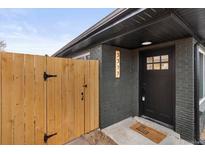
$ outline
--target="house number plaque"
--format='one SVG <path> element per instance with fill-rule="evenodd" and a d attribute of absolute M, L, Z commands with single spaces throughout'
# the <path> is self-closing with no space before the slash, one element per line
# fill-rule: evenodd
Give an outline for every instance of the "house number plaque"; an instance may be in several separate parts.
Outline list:
<path fill-rule="evenodd" d="M 118 50 L 116 50 L 115 57 L 115 76 L 116 78 L 120 78 L 120 51 Z"/>

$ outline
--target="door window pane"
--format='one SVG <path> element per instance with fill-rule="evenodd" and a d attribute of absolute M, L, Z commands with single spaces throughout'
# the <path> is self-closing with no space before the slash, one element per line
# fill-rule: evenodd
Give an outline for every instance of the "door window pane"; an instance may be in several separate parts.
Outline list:
<path fill-rule="evenodd" d="M 155 63 L 154 66 L 154 70 L 160 70 L 160 63 Z"/>
<path fill-rule="evenodd" d="M 168 63 L 161 63 L 161 69 L 164 70 L 168 70 L 169 68 L 169 67 Z"/>
<path fill-rule="evenodd" d="M 162 55 L 161 58 L 161 62 L 168 62 L 169 58 L 168 55 Z"/>
<path fill-rule="evenodd" d="M 153 62 L 153 58 L 151 57 L 147 57 L 147 63 L 152 63 Z"/>
<path fill-rule="evenodd" d="M 152 57 L 154 58 L 154 63 L 159 62 L 160 62 L 160 56 L 156 56 Z"/>
<path fill-rule="evenodd" d="M 153 68 L 153 64 L 147 64 L 147 70 L 152 70 Z"/>

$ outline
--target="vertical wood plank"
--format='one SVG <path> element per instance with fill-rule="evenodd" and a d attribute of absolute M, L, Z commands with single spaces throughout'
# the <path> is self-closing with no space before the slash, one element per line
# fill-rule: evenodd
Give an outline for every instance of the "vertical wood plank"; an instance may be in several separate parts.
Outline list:
<path fill-rule="evenodd" d="M 68 61 L 68 66 L 69 66 L 67 74 L 68 74 L 67 86 L 68 88 L 67 95 L 66 93 L 68 101 L 67 100 L 68 107 L 66 108 L 68 108 L 67 112 L 69 113 L 65 114 L 68 116 L 68 122 L 67 120 L 68 125 L 68 129 L 67 127 L 68 133 L 68 137 L 67 141 L 74 139 L 76 137 L 77 137 L 75 133 L 75 81 L 74 64 L 74 60 L 70 59 Z"/>
<path fill-rule="evenodd" d="M 99 128 L 99 105 L 100 107 L 99 100 L 99 61 L 95 61 L 95 78 L 94 76 L 95 80 L 95 104 L 94 108 L 95 106 L 94 112 L 95 110 L 94 118 L 95 116 L 94 122 L 94 126 L 95 130 L 97 128 Z"/>
<path fill-rule="evenodd" d="M 62 108 L 64 107 L 62 104 L 62 75 L 65 75 L 63 74 L 62 73 L 62 65 L 63 59 L 61 58 L 54 58 L 55 62 L 55 70 L 54 74 L 57 74 L 57 77 L 50 80 L 54 80 L 55 84 L 55 101 L 54 99 L 55 105 L 55 132 L 59 133 L 58 134 L 52 138 L 55 142 L 53 143 L 58 144 L 63 144 L 62 137 L 62 126 L 63 128 L 62 123 L 63 117 L 61 116 L 62 112 Z M 65 84 L 64 82 L 63 84 Z"/>
<path fill-rule="evenodd" d="M 34 86 L 34 115 L 35 123 L 34 121 L 35 131 L 35 144 L 44 144 L 44 139 L 43 141 L 44 135 L 45 132 L 46 134 L 46 83 L 43 79 L 43 74 L 46 70 L 46 57 L 40 56 L 35 56 L 34 59 Z"/>
<path fill-rule="evenodd" d="M 90 78 L 90 63 L 89 61 L 85 61 L 85 84 L 87 84 L 87 88 L 85 88 L 85 133 L 87 133 L 91 130 L 90 126 L 91 128 L 90 124 L 91 126 L 91 117 L 90 110 L 91 106 L 89 105 L 91 105 L 90 98 L 90 84 L 91 86 L 90 81 L 91 83 Z"/>
<path fill-rule="evenodd" d="M 30 55 L 25 55 L 24 68 L 24 105 L 24 118 L 25 122 L 24 126 L 25 140 L 25 144 L 34 144 L 35 136 L 35 124 L 34 126 L 35 121 L 34 116 L 34 112 L 35 108 L 34 107 L 35 103 L 34 90 L 34 56 Z"/>
<path fill-rule="evenodd" d="M 50 134 L 56 133 L 55 130 L 55 83 L 53 79 L 48 79 L 46 82 L 47 87 L 46 87 L 47 107 L 47 132 L 48 136 Z M 54 74 L 55 72 L 55 62 L 54 58 L 47 57 L 47 70 L 46 72 L 50 74 Z M 54 144 L 53 140 L 50 140 L 50 138 L 48 144 Z"/>
<path fill-rule="evenodd" d="M 70 83 L 72 83 L 69 78 L 70 73 L 69 70 L 70 63 L 69 59 L 62 59 L 63 64 L 62 67 L 62 135 L 62 142 L 65 143 L 72 139 L 72 132 L 70 135 L 69 129 L 71 124 L 70 121 L 74 117 L 70 112 L 75 109 L 73 108 L 71 107 L 73 106 L 69 106 L 71 102 L 68 99 L 73 96 L 70 94 L 69 87 Z"/>
<path fill-rule="evenodd" d="M 24 144 L 24 55 L 22 54 L 13 54 L 13 88 L 11 92 L 12 94 L 12 112 L 14 120 L 13 123 L 13 144 Z"/>
<path fill-rule="evenodd" d="M 94 63 L 95 65 L 94 61 L 90 61 L 90 79 L 89 77 L 90 81 L 90 131 L 94 129 L 95 129 L 95 124 L 94 126 L 95 122 L 95 102 L 96 104 L 95 99 L 96 95 L 95 90 L 95 68 Z"/>
<path fill-rule="evenodd" d="M 84 84 L 84 64 L 82 60 L 75 60 L 74 66 L 75 82 L 74 80 L 75 85 L 74 90 L 75 88 L 75 127 L 76 133 L 75 131 L 76 136 L 80 136 L 80 135 L 84 134 L 85 130 L 84 129 L 84 100 L 83 96 L 84 90 L 83 86 Z"/>
<path fill-rule="evenodd" d="M 86 132 L 89 132 L 95 129 L 99 128 L 99 78 L 98 61 L 89 60 L 89 66 L 87 63 L 86 67 L 88 67 L 85 69 L 90 71 L 85 71 L 88 73 L 85 73 L 86 81 L 88 85 L 88 86 L 86 89 L 86 96 L 87 100 L 85 103 L 85 128 Z"/>
<path fill-rule="evenodd" d="M 13 135 L 12 126 L 13 122 L 12 115 L 11 110 L 12 112 L 12 102 L 11 95 L 13 79 L 13 74 L 12 63 L 13 57 L 11 53 L 2 53 L 2 144 L 13 144 Z"/>

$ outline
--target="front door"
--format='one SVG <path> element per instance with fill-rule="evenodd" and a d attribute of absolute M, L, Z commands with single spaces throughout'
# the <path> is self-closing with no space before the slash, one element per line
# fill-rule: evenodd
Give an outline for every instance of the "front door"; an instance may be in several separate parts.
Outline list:
<path fill-rule="evenodd" d="M 170 125 L 173 125 L 174 105 L 174 87 L 175 83 L 174 83 L 173 56 L 174 48 L 163 48 L 165 49 L 160 49 L 145 51 L 141 51 L 140 56 L 140 107 L 141 115 L 143 115 Z"/>

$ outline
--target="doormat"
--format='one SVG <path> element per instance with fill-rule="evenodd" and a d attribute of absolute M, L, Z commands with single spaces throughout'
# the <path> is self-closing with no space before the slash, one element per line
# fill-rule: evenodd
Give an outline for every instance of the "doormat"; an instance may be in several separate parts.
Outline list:
<path fill-rule="evenodd" d="M 166 135 L 154 129 L 143 124 L 139 122 L 136 123 L 130 127 L 130 128 L 139 133 L 145 137 L 158 144 L 159 143 L 166 137 Z"/>

